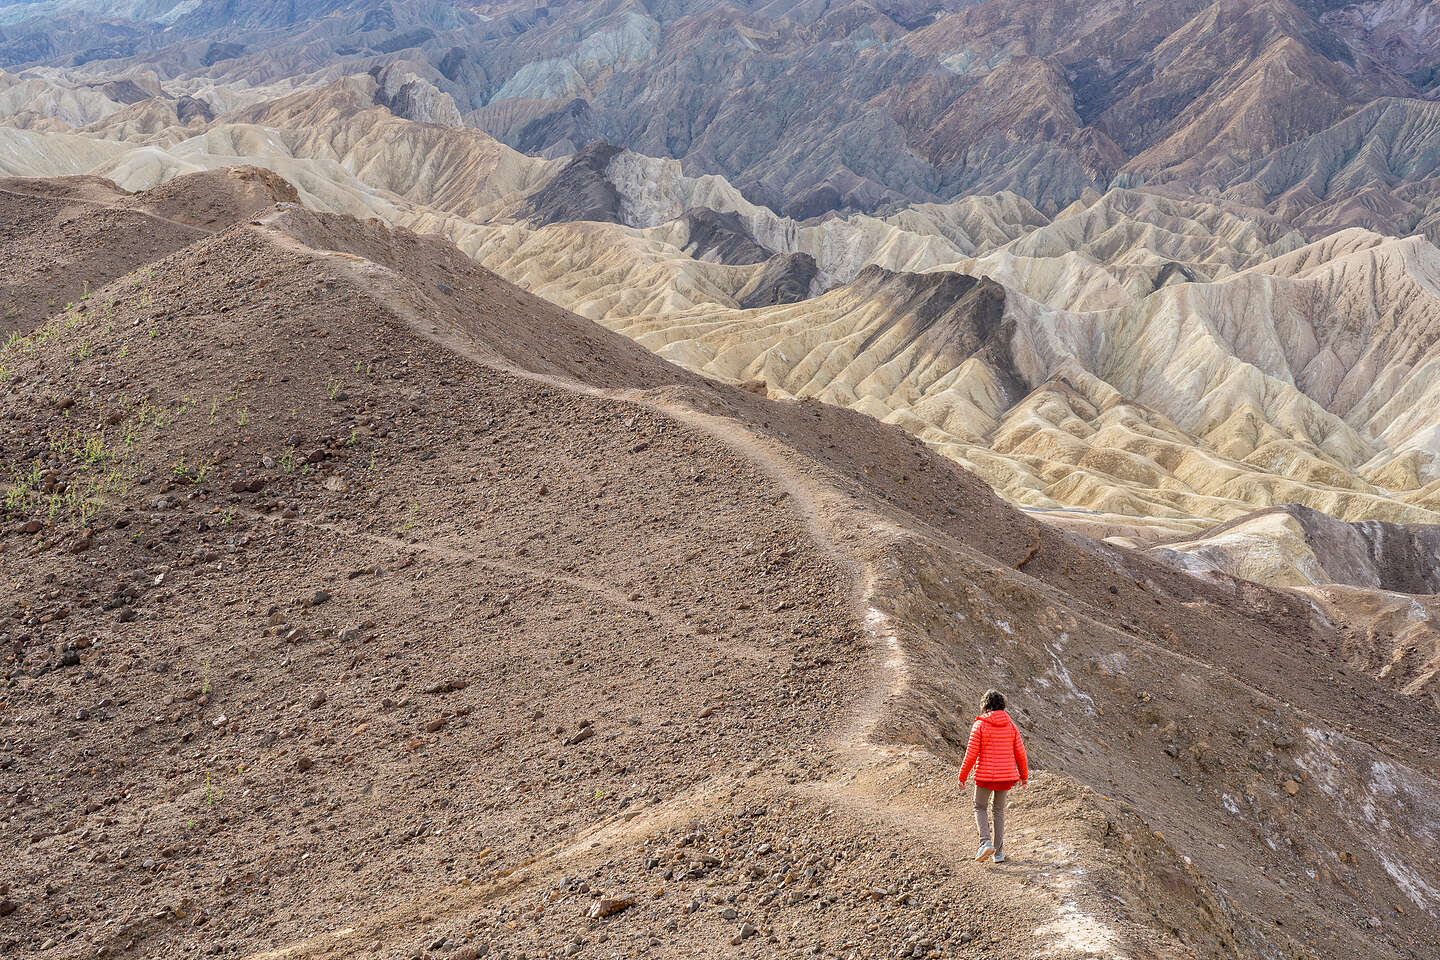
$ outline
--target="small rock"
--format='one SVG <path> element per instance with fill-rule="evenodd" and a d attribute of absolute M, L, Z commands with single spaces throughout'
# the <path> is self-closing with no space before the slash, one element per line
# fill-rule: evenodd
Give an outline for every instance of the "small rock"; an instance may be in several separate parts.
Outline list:
<path fill-rule="evenodd" d="M 319 589 L 312 595 L 307 604 L 309 606 L 317 606 L 323 604 L 331 599 L 331 594 L 327 591 L 323 589 Z"/>
<path fill-rule="evenodd" d="M 1300 787 L 1299 783 L 1292 779 L 1293 780 L 1288 780 L 1283 784 L 1283 788 L 1287 794 L 1293 797 L 1298 794 Z"/>
<path fill-rule="evenodd" d="M 610 898 L 603 898 L 594 902 L 589 908 L 588 915 L 591 919 L 601 919 L 611 916 L 629 908 L 635 904 L 634 898 L 628 897 L 614 897 Z"/>
<path fill-rule="evenodd" d="M 592 738 L 595 734 L 594 726 L 586 726 L 573 735 L 565 741 L 567 745 L 573 745 L 578 744 Z"/>
<path fill-rule="evenodd" d="M 314 764 L 313 760 L 307 756 L 301 756 L 296 760 L 295 769 L 299 772 L 306 772 L 313 768 Z"/>

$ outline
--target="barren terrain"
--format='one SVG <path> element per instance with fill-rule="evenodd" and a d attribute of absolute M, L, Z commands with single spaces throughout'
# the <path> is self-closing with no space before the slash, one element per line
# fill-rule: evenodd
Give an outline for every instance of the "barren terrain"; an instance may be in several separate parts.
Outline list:
<path fill-rule="evenodd" d="M 1440 952 L 1440 32 L 1428 3 L 1275 0 L 887 0 L 859 5 L 418 0 L 0 0 L 0 635 L 0 957 L 333 958 L 761 957 L 1196 960 L 1434 960 Z M 1007 862 L 977 865 L 971 801 L 954 776 L 986 688 L 1006 690 L 1035 775 L 1013 798 Z"/>
<path fill-rule="evenodd" d="M 1335 622 L 1301 596 L 1215 575 L 1200 580 L 1136 553 L 1059 531 L 1009 508 L 981 481 L 891 425 L 817 401 L 775 401 L 680 370 L 626 339 L 511 286 L 441 240 L 295 205 L 196 212 L 184 198 L 221 198 L 236 175 L 218 171 L 174 181 L 161 218 L 201 234 L 120 276 L 113 244 L 73 245 L 74 273 L 97 280 L 5 348 L 0 453 L 9 470 L 0 566 L 11 591 L 0 621 L 7 645 L 0 727 L 5 862 L 0 944 L 13 956 L 903 956 L 1426 957 L 1436 950 L 1440 730 L 1432 701 L 1413 689 L 1424 660 L 1382 666 L 1375 653 L 1390 620 Z M 987 685 L 1008 688 L 1038 772 L 1013 805 L 1010 863 L 975 866 L 968 799 L 953 782 L 973 706 Z M 74 181 L 32 182 L 10 193 L 57 203 L 74 194 Z M 90 201 L 122 211 L 146 197 Z"/>

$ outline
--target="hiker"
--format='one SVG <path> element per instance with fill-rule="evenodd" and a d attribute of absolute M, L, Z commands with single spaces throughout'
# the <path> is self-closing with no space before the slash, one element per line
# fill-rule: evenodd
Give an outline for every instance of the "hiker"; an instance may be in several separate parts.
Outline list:
<path fill-rule="evenodd" d="M 1005 812 L 1009 790 L 1018 784 L 1022 787 L 1028 784 L 1029 773 L 1026 753 L 1020 734 L 1005 711 L 1006 699 L 1000 691 L 991 688 L 984 696 L 981 716 L 973 723 L 959 779 L 960 785 L 964 786 L 973 767 L 975 774 L 974 807 L 980 842 L 976 861 L 1004 862 Z M 992 844 L 988 811 L 993 801 L 994 835 Z"/>

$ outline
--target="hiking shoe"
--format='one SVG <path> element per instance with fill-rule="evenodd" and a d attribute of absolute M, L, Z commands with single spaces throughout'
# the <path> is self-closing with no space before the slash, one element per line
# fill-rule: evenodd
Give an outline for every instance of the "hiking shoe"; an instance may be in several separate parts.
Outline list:
<path fill-rule="evenodd" d="M 1005 862 L 1006 858 L 1005 854 L 1002 852 L 996 852 L 993 857 L 993 861 L 996 863 L 1001 863 Z"/>
<path fill-rule="evenodd" d="M 994 847 L 992 843 L 987 842 L 982 844 L 975 858 L 976 862 L 982 862 L 990 860 L 995 855 Z"/>

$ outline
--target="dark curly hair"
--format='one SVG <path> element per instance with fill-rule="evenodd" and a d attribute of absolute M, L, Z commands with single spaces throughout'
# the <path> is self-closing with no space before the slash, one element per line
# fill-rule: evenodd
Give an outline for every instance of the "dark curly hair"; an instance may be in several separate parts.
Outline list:
<path fill-rule="evenodd" d="M 1006 705 L 1006 699 L 1002 692 L 995 689 L 990 689 L 984 694 L 982 711 L 987 712 L 1004 709 Z"/>

